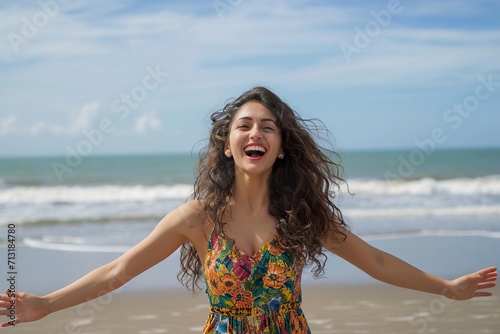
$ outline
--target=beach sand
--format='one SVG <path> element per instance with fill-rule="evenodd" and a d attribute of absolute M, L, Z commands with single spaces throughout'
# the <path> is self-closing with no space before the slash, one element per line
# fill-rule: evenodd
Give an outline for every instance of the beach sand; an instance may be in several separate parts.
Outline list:
<path fill-rule="evenodd" d="M 452 301 L 433 295 L 382 285 L 341 286 L 337 285 L 306 285 L 303 290 L 304 299 L 303 308 L 309 322 L 313 334 L 326 333 L 406 334 L 413 333 L 465 333 L 469 334 L 486 333 L 500 333 L 500 288 L 494 288 L 494 297 L 478 298 L 467 301 Z M 3 331 L 7 334 L 10 329 L 14 333 L 59 334 L 67 333 L 92 334 L 118 334 L 201 333 L 208 311 L 208 304 L 204 292 L 193 298 L 190 293 L 178 290 L 160 290 L 156 292 L 118 292 L 93 302 L 58 312 L 35 323 L 22 324 Z"/>
<path fill-rule="evenodd" d="M 500 334 L 500 287 L 491 290 L 495 295 L 485 298 L 478 298 L 467 301 L 452 301 L 435 295 L 427 294 L 376 283 L 373 279 L 358 280 L 365 274 L 346 263 L 332 261 L 335 272 L 320 280 L 304 280 L 303 291 L 303 309 L 308 320 L 313 334 L 325 333 L 358 334 L 408 334 L 412 333 L 467 334 Z M 97 300 L 55 313 L 35 323 L 20 324 L 14 328 L 2 329 L 2 333 L 65 334 L 126 334 L 201 333 L 208 313 L 208 300 L 203 292 L 193 298 L 190 293 L 182 288 L 175 278 L 178 268 L 178 260 L 175 256 L 152 268 L 118 290 Z M 38 249 L 22 246 L 18 248 L 16 290 L 42 295 L 71 283 L 91 270 L 118 257 L 119 253 L 85 253 Z M 480 257 L 469 260 L 453 248 L 453 253 L 447 258 L 447 266 L 460 268 L 460 274 L 481 268 Z M 484 261 L 490 264 L 496 264 L 497 247 L 485 246 Z M 420 250 L 419 256 L 431 261 L 432 257 Z M 449 243 L 440 242 L 445 257 Z M 352 284 L 335 282 L 335 276 L 346 276 L 342 281 Z M 443 259 L 437 258 L 434 262 L 443 263 Z M 396 244 L 397 248 L 401 254 L 403 248 Z M 408 245 L 409 249 L 415 249 L 416 245 Z M 442 253 L 435 252 L 434 259 Z M 5 247 L 0 253 L 6 254 Z M 458 277 L 458 274 L 445 277 Z"/>

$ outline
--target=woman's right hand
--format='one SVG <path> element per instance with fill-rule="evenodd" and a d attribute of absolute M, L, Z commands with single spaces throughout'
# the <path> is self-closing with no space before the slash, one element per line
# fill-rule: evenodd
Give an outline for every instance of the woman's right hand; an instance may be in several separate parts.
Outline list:
<path fill-rule="evenodd" d="M 1 327 L 7 327 L 16 325 L 20 323 L 35 321 L 40 319 L 48 315 L 48 308 L 45 301 L 40 297 L 28 293 L 20 292 L 16 292 L 14 297 L 7 289 L 5 293 L 0 295 L 0 315 L 7 316 L 7 321 L 1 324 Z"/>

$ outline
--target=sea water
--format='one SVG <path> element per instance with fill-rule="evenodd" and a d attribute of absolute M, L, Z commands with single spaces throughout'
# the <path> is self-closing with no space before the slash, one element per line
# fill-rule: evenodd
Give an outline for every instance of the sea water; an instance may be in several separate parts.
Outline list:
<path fill-rule="evenodd" d="M 347 184 L 342 184 L 334 199 L 344 216 L 352 231 L 370 243 L 439 274 L 454 274 L 486 264 L 497 265 L 500 252 L 500 149 L 457 149 L 426 152 L 421 150 L 393 151 L 339 152 Z M 0 229 L 0 242 L 5 245 L 7 226 L 15 223 L 18 246 L 61 252 L 122 253 L 144 238 L 164 215 L 187 200 L 191 194 L 196 173 L 197 156 L 193 153 L 181 154 L 113 156 L 85 156 L 77 163 L 64 157 L 0 158 Z M 334 259 L 327 274 L 341 280 L 352 281 L 353 270 Z"/>

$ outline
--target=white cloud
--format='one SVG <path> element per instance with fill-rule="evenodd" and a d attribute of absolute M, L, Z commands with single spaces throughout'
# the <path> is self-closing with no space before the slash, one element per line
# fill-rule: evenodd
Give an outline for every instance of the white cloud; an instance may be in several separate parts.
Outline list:
<path fill-rule="evenodd" d="M 90 129 L 93 125 L 99 110 L 99 103 L 95 102 L 85 105 L 73 115 L 66 124 L 56 124 L 58 123 L 47 124 L 47 120 L 39 120 L 31 124 L 19 125 L 18 118 L 14 115 L 10 115 L 0 121 L 0 135 L 10 135 L 25 136 L 23 135 L 36 136 L 45 133 L 60 136 L 68 136 L 80 134 L 83 129 Z"/>
<path fill-rule="evenodd" d="M 49 24 L 25 46 L 25 50 L 14 58 L 11 52 L 0 52 L 7 58 L 19 60 L 40 57 L 61 57 L 105 55 L 103 66 L 112 67 L 114 62 L 136 57 L 160 57 L 168 64 L 187 77 L 195 71 L 200 83 L 205 79 L 211 83 L 219 77 L 223 80 L 232 73 L 250 74 L 249 80 L 258 81 L 264 71 L 277 78 L 284 76 L 299 82 L 314 75 L 316 68 L 335 60 L 337 68 L 347 65 L 338 45 L 342 42 L 353 43 L 355 26 L 363 28 L 365 21 L 372 19 L 366 7 L 342 7 L 314 5 L 306 6 L 300 1 L 290 2 L 270 2 L 241 3 L 225 14 L 222 22 L 213 8 L 213 15 L 200 16 L 193 12 L 177 12 L 167 7 L 161 8 L 156 12 L 123 11 L 122 15 L 111 15 L 108 20 L 95 23 L 92 19 L 92 10 L 83 6 L 79 15 L 73 15 L 62 10 L 54 19 L 58 24 Z M 457 65 L 450 70 L 469 66 L 476 58 L 475 46 L 481 43 L 484 49 L 500 44 L 500 38 L 497 31 L 475 31 L 411 28 L 403 28 L 399 21 L 382 29 L 380 35 L 374 37 L 371 45 L 361 50 L 361 54 L 373 55 L 374 45 L 383 43 L 389 47 L 382 51 L 386 64 L 399 63 L 402 55 L 431 54 L 436 61 L 427 62 L 426 70 L 443 73 L 442 63 Z M 305 62 L 284 73 L 279 69 L 273 69 L 274 61 L 265 60 L 267 56 L 279 57 L 285 55 L 305 58 L 315 56 L 313 63 Z M 391 84 L 394 78 L 407 78 L 398 68 L 384 68 L 368 59 L 365 65 L 381 84 L 388 77 Z M 404 10 L 403 15 L 443 14 L 448 7 L 426 2 Z M 348 80 L 354 84 L 363 84 L 368 76 L 353 71 Z M 444 41 L 458 43 L 454 46 L 445 46 L 449 52 L 436 52 L 436 45 Z M 496 66 L 495 56 L 482 57 L 481 66 Z M 466 63 L 448 62 L 450 53 L 458 54 Z M 344 83 L 344 78 L 333 79 L 327 78 L 326 82 L 336 85 Z M 406 52 L 409 42 L 414 46 L 417 53 Z M 319 72 L 330 73 L 331 67 L 319 68 Z M 12 21 L 1 29 L 12 29 Z M 306 80 L 306 84 L 314 84 L 318 80 Z M 123 53 L 125 47 L 128 54 Z M 109 7 L 104 13 L 110 12 Z"/>
<path fill-rule="evenodd" d="M 46 123 L 43 121 L 39 121 L 33 125 L 28 129 L 28 133 L 32 136 L 36 136 L 41 133 L 46 129 Z"/>
<path fill-rule="evenodd" d="M 99 110 L 99 103 L 95 102 L 93 103 L 89 103 L 83 106 L 80 110 L 73 114 L 68 123 L 69 124 L 56 124 L 49 126 L 49 132 L 56 135 L 74 135 L 79 134 L 82 130 L 91 128 Z"/>
<path fill-rule="evenodd" d="M 0 120 L 0 135 L 7 135 L 12 134 L 16 132 L 15 124 L 17 119 L 15 115 L 9 115 L 9 116 L 2 120 Z"/>
<path fill-rule="evenodd" d="M 142 134 L 146 133 L 151 130 L 156 131 L 154 130 L 158 130 L 162 128 L 162 123 L 160 119 L 158 117 L 156 111 L 151 111 L 153 112 L 147 113 L 136 118 L 134 125 L 134 128 L 137 133 Z"/>
<path fill-rule="evenodd" d="M 74 130 L 75 132 L 83 129 L 87 129 L 91 127 L 94 120 L 99 110 L 99 102 L 93 102 L 95 103 L 90 103 L 83 106 L 74 119 L 72 123 L 69 128 Z"/>

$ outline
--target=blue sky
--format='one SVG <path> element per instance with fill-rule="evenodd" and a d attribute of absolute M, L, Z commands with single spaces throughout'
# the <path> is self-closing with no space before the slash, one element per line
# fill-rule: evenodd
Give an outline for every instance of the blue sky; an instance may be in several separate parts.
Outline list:
<path fill-rule="evenodd" d="M 225 101 L 258 84 L 271 88 L 303 116 L 321 119 L 334 135 L 339 149 L 416 149 L 421 142 L 439 148 L 478 147 L 500 147 L 500 3 L 496 1 L 396 1 L 272 1 L 250 0 L 192 1 L 99 1 L 43 0 L 4 2 L 0 6 L 0 155 L 66 155 L 72 150 L 82 155 L 120 153 L 187 152 L 201 148 L 208 133 L 210 113 L 223 107 Z"/>

